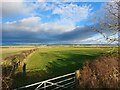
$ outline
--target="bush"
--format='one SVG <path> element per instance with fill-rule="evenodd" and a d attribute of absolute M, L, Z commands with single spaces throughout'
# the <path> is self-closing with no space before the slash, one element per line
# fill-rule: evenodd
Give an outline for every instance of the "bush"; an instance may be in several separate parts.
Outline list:
<path fill-rule="evenodd" d="M 76 71 L 77 84 L 77 88 L 120 88 L 120 77 L 119 68 L 120 68 L 118 63 L 120 63 L 120 61 L 118 57 L 118 54 L 114 55 L 116 54 L 111 54 L 113 55 L 106 55 L 100 58 L 93 62 L 86 62 L 82 69 Z"/>

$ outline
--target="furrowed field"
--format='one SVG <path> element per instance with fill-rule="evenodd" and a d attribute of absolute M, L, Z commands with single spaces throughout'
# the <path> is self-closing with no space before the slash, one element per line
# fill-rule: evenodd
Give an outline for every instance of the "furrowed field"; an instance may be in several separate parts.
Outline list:
<path fill-rule="evenodd" d="M 29 84 L 39 81 L 47 79 L 61 75 L 68 73 L 74 72 L 76 70 L 82 67 L 82 66 L 86 61 L 90 62 L 94 60 L 102 55 L 103 55 L 110 52 L 110 51 L 115 52 L 117 51 L 117 48 L 115 46 L 114 48 L 112 47 L 92 47 L 72 46 L 39 46 L 35 47 L 31 46 L 33 47 L 27 47 L 23 48 L 19 47 L 14 47 L 14 50 L 13 47 L 3 47 L 2 49 L 3 53 L 1 55 L 3 54 L 3 61 L 6 56 L 12 55 L 17 53 L 17 54 L 25 50 L 29 50 L 35 48 L 37 48 L 37 50 L 33 52 L 28 56 L 27 56 L 25 60 L 21 61 L 26 64 L 24 65 L 26 66 L 24 69 L 25 72 L 23 73 L 23 64 L 18 68 L 17 69 L 13 78 L 12 83 L 13 83 L 12 86 L 14 88 Z"/>

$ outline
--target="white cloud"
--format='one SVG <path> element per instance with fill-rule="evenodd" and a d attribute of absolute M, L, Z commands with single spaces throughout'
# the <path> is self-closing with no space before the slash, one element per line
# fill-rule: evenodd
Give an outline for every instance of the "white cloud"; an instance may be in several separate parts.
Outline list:
<path fill-rule="evenodd" d="M 51 2 L 53 3 L 45 2 L 39 2 L 36 4 L 36 8 L 38 8 L 40 10 L 46 11 L 51 10 L 52 13 L 49 15 L 56 15 L 60 16 L 59 20 L 57 21 L 63 23 L 64 21 L 64 25 L 66 21 L 66 23 L 70 23 L 74 24 L 88 18 L 88 17 L 91 13 L 92 8 L 91 7 L 90 5 L 80 5 L 73 3 L 58 2 Z M 78 3 L 80 3 L 79 1 Z"/>
<path fill-rule="evenodd" d="M 57 14 L 60 18 L 56 19 L 56 20 L 55 24 L 56 23 L 60 25 L 69 26 L 67 25 L 74 27 L 76 23 L 88 18 L 89 14 L 90 14 L 92 9 L 91 6 L 85 5 L 79 5 L 71 3 L 71 4 L 66 3 L 62 2 L 52 2 L 54 3 L 44 2 L 45 1 L 43 0 L 43 2 L 39 2 L 34 3 L 30 2 L 24 2 L 23 0 L 19 0 L 16 2 L 10 2 L 11 0 L 10 1 L 6 0 L 5 1 L 4 3 L 3 1 L 2 14 L 3 12 L 3 17 L 10 17 L 14 19 L 15 16 L 18 17 L 20 16 L 21 18 L 21 15 L 25 15 L 30 17 L 31 16 L 37 16 L 35 15 L 46 17 L 48 16 L 49 18 L 52 14 L 53 15 Z M 40 12 L 35 10 L 35 9 L 39 10 L 42 11 L 40 10 L 46 11 L 51 10 L 52 13 L 46 14 L 48 15 L 43 16 L 42 13 L 38 13 Z"/>
<path fill-rule="evenodd" d="M 65 4 L 60 5 L 53 10 L 53 14 L 60 14 L 62 20 L 62 18 L 64 18 L 72 21 L 73 22 L 78 22 L 82 20 L 87 18 L 89 14 L 92 9 L 91 10 L 90 6 L 85 5 L 81 6 L 79 6 L 75 4 L 70 3 L 72 4 L 67 4 L 63 5 Z"/>
<path fill-rule="evenodd" d="M 18 21 L 9 22 L 3 23 L 3 30 L 8 31 L 12 31 L 17 30 L 20 31 L 18 30 L 27 31 L 36 31 L 36 29 L 39 23 L 40 19 L 39 17 L 28 17 L 30 18 L 26 18 Z"/>
<path fill-rule="evenodd" d="M 35 25 L 36 23 L 36 25 L 40 22 L 41 18 L 39 17 L 30 17 L 28 18 L 27 18 L 20 20 L 21 24 L 26 25 Z"/>
<path fill-rule="evenodd" d="M 3 30 L 8 31 L 12 31 L 16 30 L 20 31 L 18 30 L 25 31 L 34 32 L 43 31 L 51 33 L 61 33 L 73 30 L 74 28 L 74 26 L 67 25 L 61 24 L 55 22 L 43 23 L 40 21 L 42 19 L 39 17 L 30 17 L 28 18 L 27 18 L 17 21 L 3 23 Z"/>
<path fill-rule="evenodd" d="M 27 5 L 26 4 L 23 0 L 15 0 L 17 1 L 10 0 L 6 0 L 0 3 L 2 3 L 2 11 L 3 17 L 7 16 L 7 17 L 21 15 L 27 15 L 28 16 L 33 15 L 33 7 L 31 7 Z"/>
<path fill-rule="evenodd" d="M 55 23 L 43 23 L 45 24 L 41 24 L 41 28 L 44 28 L 42 29 L 48 32 L 61 33 L 70 31 L 74 29 L 75 27 L 71 25 L 72 26 L 68 25 L 61 24 Z"/>

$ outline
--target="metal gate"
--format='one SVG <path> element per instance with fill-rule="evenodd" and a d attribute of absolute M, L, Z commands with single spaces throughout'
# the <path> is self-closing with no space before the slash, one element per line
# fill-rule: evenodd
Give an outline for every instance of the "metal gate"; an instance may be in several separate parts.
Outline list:
<path fill-rule="evenodd" d="M 13 90 L 21 90 L 23 89 L 26 90 L 24 89 L 28 90 L 32 89 L 33 90 L 62 90 L 68 88 L 69 88 L 69 90 L 75 87 L 75 71 L 74 73 L 70 73 L 65 75 L 59 76 L 54 78 L 39 82 L 29 85 L 25 86 L 15 89 Z"/>

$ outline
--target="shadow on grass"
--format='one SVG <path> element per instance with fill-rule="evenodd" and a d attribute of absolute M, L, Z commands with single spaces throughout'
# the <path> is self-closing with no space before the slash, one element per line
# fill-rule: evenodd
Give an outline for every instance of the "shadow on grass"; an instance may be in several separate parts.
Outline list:
<path fill-rule="evenodd" d="M 57 59 L 58 60 L 48 62 L 48 64 L 46 66 L 46 70 L 41 70 L 29 72 L 26 73 L 26 77 L 25 78 L 23 74 L 22 76 L 22 72 L 17 74 L 16 75 L 13 82 L 14 83 L 13 86 L 14 88 L 19 87 L 26 85 L 28 85 L 39 81 L 44 80 L 55 77 L 61 75 L 69 73 L 74 72 L 78 69 L 82 67 L 84 62 L 89 61 L 91 61 L 96 60 L 94 59 L 101 55 L 100 53 L 98 54 L 90 54 L 84 55 L 86 54 L 72 53 L 67 52 L 69 53 L 64 53 L 56 55 Z M 66 57 L 62 57 L 58 55 L 63 55 Z M 60 53 L 62 52 L 57 52 Z M 46 54 L 45 52 L 44 54 Z"/>
<path fill-rule="evenodd" d="M 29 72 L 26 73 L 26 77 L 24 77 L 23 72 L 21 72 L 17 73 L 13 79 L 13 83 L 12 88 L 17 88 L 27 85 L 32 84 L 38 82 L 42 80 L 45 80 L 47 75 L 45 72 L 46 71 L 40 70 L 38 71 L 37 71 L 33 72 L 35 71 Z"/>
<path fill-rule="evenodd" d="M 51 75 L 49 76 L 55 77 L 53 76 L 63 75 L 64 74 L 73 72 L 78 69 L 82 67 L 84 62 L 89 61 L 95 60 L 99 55 L 100 57 L 100 54 L 85 55 L 81 54 L 73 53 L 75 54 L 71 53 L 67 53 L 69 54 L 63 54 L 67 56 L 67 58 L 58 58 L 56 61 L 48 62 L 47 66 L 46 64 L 47 72 Z"/>

